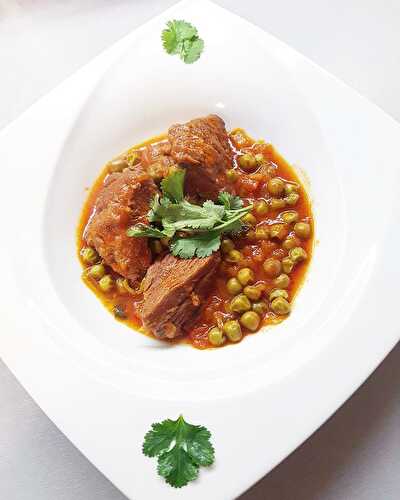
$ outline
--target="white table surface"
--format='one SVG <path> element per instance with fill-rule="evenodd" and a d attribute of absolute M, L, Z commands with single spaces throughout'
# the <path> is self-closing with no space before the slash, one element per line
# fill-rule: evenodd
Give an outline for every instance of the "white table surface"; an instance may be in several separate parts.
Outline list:
<path fill-rule="evenodd" d="M 286 460 L 243 496 L 242 500 L 396 500 L 400 497 L 400 345 L 398 345 L 378 369 L 347 403 L 317 432 Z M 15 118 L 32 103 L 120 37 L 174 3 L 169 0 L 0 0 L 0 128 Z M 279 37 L 374 101 L 395 118 L 400 119 L 400 0 L 274 0 L 215 0 L 220 4 L 239 14 Z M 110 482 L 106 480 L 56 428 L 19 384 L 4 364 L 0 363 L 0 500 L 121 500 L 126 499 Z"/>

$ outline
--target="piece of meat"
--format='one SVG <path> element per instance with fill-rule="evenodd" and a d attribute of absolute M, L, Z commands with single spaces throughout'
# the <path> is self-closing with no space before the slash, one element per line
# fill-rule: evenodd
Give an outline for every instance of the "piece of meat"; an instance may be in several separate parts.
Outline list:
<path fill-rule="evenodd" d="M 172 170 L 176 163 L 170 155 L 171 150 L 171 146 L 168 140 L 148 145 L 141 151 L 141 165 L 149 174 L 154 180 L 158 181 L 167 176 Z"/>
<path fill-rule="evenodd" d="M 171 156 L 178 164 L 186 167 L 185 192 L 190 196 L 198 195 L 202 198 L 208 198 L 215 199 L 221 190 L 227 189 L 226 172 L 232 165 L 232 152 L 223 120 L 216 115 L 210 115 L 206 117 L 194 119 L 184 124 L 176 124 L 171 126 L 168 131 L 168 139 L 171 145 Z"/>
<path fill-rule="evenodd" d="M 202 303 L 212 287 L 215 277 L 215 272 L 220 261 L 220 253 L 214 253 L 210 256 L 205 258 L 181 259 L 169 254 L 152 264 L 148 270 L 143 283 L 144 300 L 141 309 L 141 315 L 144 326 L 159 338 L 173 338 L 181 335 L 190 328 L 198 313 Z"/>
<path fill-rule="evenodd" d="M 138 166 L 133 170 L 127 169 L 119 173 L 114 173 L 108 176 L 96 200 L 94 213 L 89 222 L 85 232 L 85 237 L 88 244 L 94 247 L 107 264 L 115 271 L 135 283 L 142 278 L 151 263 L 151 253 L 148 245 L 147 238 L 131 238 L 126 235 L 126 231 L 129 226 L 139 222 L 147 222 L 147 215 L 151 200 L 157 191 L 157 187 L 151 177 Z"/>

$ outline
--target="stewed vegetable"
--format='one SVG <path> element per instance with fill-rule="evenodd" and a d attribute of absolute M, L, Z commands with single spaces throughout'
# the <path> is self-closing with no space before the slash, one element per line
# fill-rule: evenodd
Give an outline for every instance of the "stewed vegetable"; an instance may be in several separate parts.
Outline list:
<path fill-rule="evenodd" d="M 251 304 L 247 296 L 243 294 L 240 294 L 233 298 L 230 304 L 230 308 L 232 312 L 239 313 L 247 311 L 251 309 Z"/>
<path fill-rule="evenodd" d="M 223 344 L 225 340 L 223 333 L 220 328 L 216 327 L 214 327 L 209 331 L 208 336 L 209 342 L 214 346 L 219 346 Z"/>
<path fill-rule="evenodd" d="M 264 261 L 263 268 L 264 266 L 264 271 L 267 277 L 272 278 L 276 278 L 281 272 L 282 266 L 281 262 L 277 259 L 271 257 Z"/>
<path fill-rule="evenodd" d="M 242 337 L 242 331 L 239 322 L 236 320 L 228 320 L 224 325 L 223 330 L 227 337 L 233 342 L 238 342 Z"/>
<path fill-rule="evenodd" d="M 256 331 L 260 323 L 260 316 L 254 311 L 247 311 L 241 316 L 240 321 L 240 322 L 244 327 L 253 332 Z"/>
<path fill-rule="evenodd" d="M 299 238 L 306 239 L 310 236 L 311 230 L 310 226 L 308 223 L 304 222 L 299 222 L 295 224 L 294 229 L 295 233 Z"/>
<path fill-rule="evenodd" d="M 110 292 L 114 286 L 114 281 L 111 275 L 107 274 L 108 275 L 104 275 L 99 281 L 99 286 L 102 291 L 106 293 Z"/>
<path fill-rule="evenodd" d="M 98 261 L 99 257 L 97 253 L 93 248 L 89 247 L 85 247 L 83 248 L 82 248 L 80 253 L 82 260 L 85 264 L 93 264 Z"/>
<path fill-rule="evenodd" d="M 257 165 L 257 163 L 256 159 L 253 155 L 249 153 L 245 153 L 244 155 L 239 156 L 239 164 L 242 169 L 247 171 L 251 171 L 254 170 Z"/>
<path fill-rule="evenodd" d="M 88 269 L 88 276 L 96 280 L 100 280 L 104 276 L 106 272 L 105 268 L 103 264 L 98 264 L 94 265 Z"/>
<path fill-rule="evenodd" d="M 242 288 L 242 285 L 237 278 L 230 278 L 227 283 L 227 289 L 230 295 L 235 295 L 241 292 Z"/>
<path fill-rule="evenodd" d="M 273 196 L 279 196 L 284 192 L 285 186 L 284 181 L 281 179 L 277 177 L 270 179 L 267 184 L 268 192 Z"/>
<path fill-rule="evenodd" d="M 237 274 L 237 278 L 240 283 L 244 286 L 254 281 L 254 273 L 251 269 L 246 267 L 239 270 Z"/>
<path fill-rule="evenodd" d="M 171 136 L 160 137 L 132 148 L 108 163 L 91 192 L 83 213 L 79 234 L 79 256 L 84 268 L 83 278 L 98 295 L 115 317 L 130 326 L 149 333 L 143 318 L 143 305 L 150 283 L 163 275 L 161 271 L 148 278 L 150 271 L 170 256 L 177 239 L 187 237 L 186 244 L 195 236 L 199 239 L 191 244 L 199 246 L 205 236 L 209 244 L 203 256 L 189 252 L 190 259 L 206 259 L 219 254 L 210 277 L 200 273 L 196 279 L 192 278 L 190 264 L 172 280 L 167 292 L 175 293 L 175 288 L 187 278 L 190 283 L 177 291 L 178 302 L 165 301 L 160 315 L 172 310 L 171 316 L 179 322 L 179 315 L 188 311 L 188 321 L 177 327 L 173 321 L 166 322 L 162 334 L 158 335 L 157 326 L 152 328 L 152 334 L 168 340 L 177 337 L 183 330 L 185 335 L 180 337 L 199 348 L 219 348 L 239 343 L 246 335 L 256 332 L 265 326 L 282 321 L 291 313 L 293 300 L 299 288 L 312 255 L 314 228 L 312 211 L 304 188 L 293 170 L 269 143 L 263 141 L 254 141 L 240 128 L 230 134 L 221 148 L 193 157 L 197 166 L 191 173 L 196 176 L 196 183 L 190 177 L 185 184 L 183 194 L 172 185 L 169 198 L 163 201 L 163 207 L 178 200 L 188 204 L 178 207 L 187 219 L 175 232 L 168 231 L 168 224 L 182 221 L 166 220 L 166 225 L 153 221 L 151 236 L 144 238 L 130 239 L 122 252 L 115 252 L 113 247 L 103 248 L 100 242 L 116 236 L 112 244 L 117 247 L 124 239 L 127 233 L 119 234 L 121 222 L 110 228 L 111 218 L 105 220 L 105 231 L 101 238 L 89 238 L 87 229 L 97 214 L 96 205 L 98 198 L 115 203 L 127 199 L 125 193 L 102 196 L 102 190 L 113 184 L 107 179 L 128 178 L 138 172 L 142 183 L 150 182 L 151 186 L 143 185 L 149 200 L 156 200 L 171 171 L 189 171 L 192 156 L 182 155 L 189 163 L 181 164 L 171 157 Z M 134 266 L 143 264 L 144 268 L 136 274 L 128 275 L 123 269 L 130 257 L 130 248 L 140 243 L 141 247 L 131 260 Z M 231 219 L 242 206 L 232 226 L 215 233 L 215 239 L 209 238 L 210 228 L 219 228 L 228 220 L 221 217 L 224 209 Z M 115 218 L 123 222 L 137 202 L 133 197 Z M 196 141 L 190 146 L 211 148 L 221 138 L 213 136 L 208 142 Z M 147 222 L 152 215 L 145 209 L 138 220 Z M 201 162 L 213 160 L 214 153 L 218 161 L 208 168 Z M 121 188 L 131 190 L 131 184 L 120 182 Z M 183 142 L 177 141 L 176 148 L 182 147 Z M 231 159 L 226 149 L 227 144 L 231 151 Z M 219 200 L 220 192 L 228 193 Z M 119 258 L 121 266 L 114 265 Z"/>

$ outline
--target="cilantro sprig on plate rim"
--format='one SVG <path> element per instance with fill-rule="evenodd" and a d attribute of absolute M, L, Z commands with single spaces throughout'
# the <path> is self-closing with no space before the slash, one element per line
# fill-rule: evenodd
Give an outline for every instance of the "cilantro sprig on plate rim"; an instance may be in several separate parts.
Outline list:
<path fill-rule="evenodd" d="M 172 20 L 167 22 L 167 28 L 162 31 L 161 37 L 163 46 L 166 52 L 171 55 L 176 55 L 177 53 L 185 63 L 190 64 L 199 59 L 204 47 L 204 42 L 198 35 L 197 29 L 191 24 L 183 20 Z"/>
<path fill-rule="evenodd" d="M 142 450 L 144 454 L 149 457 L 157 457 L 158 461 L 158 465 L 157 470 L 160 476 L 164 477 L 167 483 L 176 488 L 180 488 L 186 485 L 191 481 L 197 478 L 200 466 L 209 466 L 213 464 L 214 460 L 214 449 L 210 441 L 211 434 L 206 427 L 189 424 L 181 414 L 176 421 L 168 419 L 161 422 L 152 424 L 152 428 L 145 436 Z"/>
<path fill-rule="evenodd" d="M 252 209 L 252 205 L 244 207 L 241 199 L 226 192 L 221 192 L 216 203 L 210 200 L 205 201 L 202 205 L 196 205 L 184 199 L 184 186 L 185 170 L 178 170 L 164 179 L 161 184 L 162 196 L 156 195 L 151 204 L 151 208 L 148 215 L 151 225 L 139 224 L 127 229 L 127 236 L 134 237 L 166 238 L 170 239 L 170 248 L 173 255 L 183 258 L 206 257 L 219 249 L 221 242 L 221 235 L 225 233 L 237 233 L 243 228 L 242 217 Z"/>

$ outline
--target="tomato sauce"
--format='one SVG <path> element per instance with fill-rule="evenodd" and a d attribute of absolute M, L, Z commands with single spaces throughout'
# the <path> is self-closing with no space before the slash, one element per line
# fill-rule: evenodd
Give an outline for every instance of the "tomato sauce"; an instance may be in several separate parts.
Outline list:
<path fill-rule="evenodd" d="M 276 288 L 272 279 L 267 276 L 263 266 L 265 260 L 269 258 L 283 259 L 288 256 L 288 251 L 281 245 L 285 239 L 294 236 L 294 224 L 284 224 L 285 238 L 258 239 L 256 229 L 269 228 L 274 224 L 282 224 L 282 213 L 288 211 L 297 211 L 298 221 L 305 222 L 311 227 L 311 235 L 305 239 L 298 239 L 298 243 L 307 253 L 307 259 L 296 264 L 290 274 L 290 282 L 286 289 L 291 304 L 300 287 L 312 256 L 313 244 L 313 218 L 310 200 L 305 189 L 292 167 L 270 144 L 250 138 L 243 129 L 235 129 L 229 135 L 234 155 L 234 159 L 230 182 L 231 191 L 242 197 L 245 205 L 254 204 L 264 199 L 269 208 L 266 214 L 260 216 L 254 208 L 252 213 L 256 219 L 256 225 L 238 237 L 230 236 L 241 256 L 238 262 L 230 262 L 223 256 L 216 278 L 214 288 L 202 308 L 194 326 L 186 337 L 167 342 L 183 342 L 188 343 L 199 349 L 213 347 L 208 340 L 208 332 L 215 326 L 222 328 L 224 321 L 235 318 L 230 309 L 232 296 L 227 289 L 227 282 L 231 277 L 235 277 L 240 268 L 248 268 L 253 271 L 255 278 L 253 285 L 262 290 L 262 298 L 268 306 L 268 294 Z M 83 281 L 97 296 L 108 310 L 128 326 L 150 336 L 142 327 L 138 312 L 142 299 L 141 291 L 122 287 L 114 287 L 109 293 L 104 293 L 100 290 L 96 281 L 90 278 L 85 269 L 82 275 Z M 86 267 L 80 256 L 81 249 L 87 246 L 85 239 L 85 229 L 92 214 L 97 196 L 109 171 L 106 165 L 90 190 L 82 211 L 77 231 L 78 254 L 84 267 Z M 278 177 L 288 184 L 295 186 L 298 200 L 293 204 L 274 208 L 273 199 L 268 189 L 268 181 L 273 177 Z M 240 156 L 246 153 L 262 156 L 265 160 L 249 173 L 240 167 Z M 275 314 L 269 306 L 263 317 L 258 330 L 263 326 L 275 324 L 284 320 L 288 316 Z M 147 145 L 165 140 L 165 136 L 157 136 L 128 150 L 129 152 L 139 151 Z M 107 266 L 107 272 L 116 280 L 121 278 Z M 254 333 L 242 327 L 243 337 Z M 231 343 L 227 338 L 223 345 Z M 122 309 L 122 319 L 119 314 Z"/>

